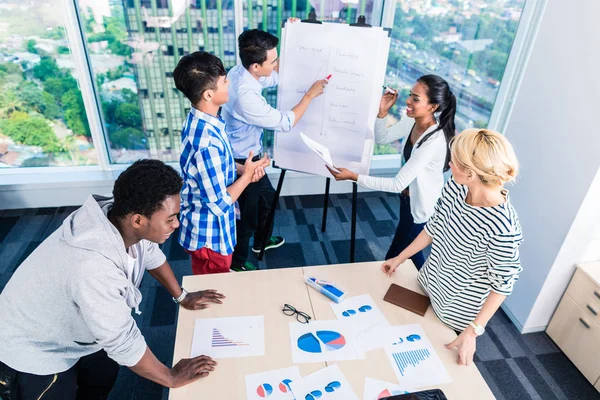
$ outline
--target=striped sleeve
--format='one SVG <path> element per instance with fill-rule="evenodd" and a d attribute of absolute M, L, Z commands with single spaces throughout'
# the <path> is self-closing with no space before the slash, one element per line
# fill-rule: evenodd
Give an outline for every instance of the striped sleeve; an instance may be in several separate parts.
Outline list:
<path fill-rule="evenodd" d="M 437 229 L 438 224 L 439 226 L 439 212 L 441 205 L 441 198 L 439 198 L 436 203 L 435 207 L 434 208 L 434 212 L 427 222 L 424 227 L 425 232 L 432 238 L 435 236 Z"/>
<path fill-rule="evenodd" d="M 522 269 L 520 261 L 518 248 L 523 239 L 520 230 L 515 232 L 495 235 L 489 241 L 486 253 L 486 258 L 488 266 L 488 277 L 491 284 L 491 289 L 496 293 L 507 296 L 511 294 L 514 284 L 517 280 Z"/>
<path fill-rule="evenodd" d="M 441 223 L 440 213 L 443 206 L 443 201 L 451 202 L 451 197 L 454 196 L 453 191 L 449 190 L 450 185 L 454 185 L 456 188 L 456 184 L 453 179 L 452 177 L 443 187 L 441 195 L 438 199 L 434 208 L 434 212 L 430 218 L 425 225 L 424 228 L 427 233 L 432 239 L 439 230 L 438 228 Z"/>

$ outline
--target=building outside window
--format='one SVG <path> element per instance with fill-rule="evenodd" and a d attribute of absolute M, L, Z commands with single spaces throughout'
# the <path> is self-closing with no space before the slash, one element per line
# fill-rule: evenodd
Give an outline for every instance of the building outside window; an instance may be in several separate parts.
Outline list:
<path fill-rule="evenodd" d="M 93 145 L 88 121 L 77 79 L 77 74 L 65 28 L 59 0 L 40 0 L 32 1 L 8 0 L 0 3 L 0 168 L 13 167 L 80 166 L 98 164 L 98 157 Z"/>
<path fill-rule="evenodd" d="M 95 87 L 110 163 L 126 163 L 148 157 L 176 163 L 179 157 L 181 125 L 190 107 L 189 102 L 174 86 L 172 72 L 181 56 L 194 51 L 203 50 L 219 55 L 228 70 L 237 63 L 236 15 L 242 19 L 240 29 L 259 28 L 280 36 L 282 23 L 289 17 L 307 18 L 312 9 L 322 21 L 346 23 L 353 22 L 363 13 L 372 24 L 377 25 L 380 15 L 373 15 L 383 5 L 371 0 L 346 1 L 336 0 L 245 0 L 236 14 L 234 0 L 75 0 Z M 7 0 L 0 5 L 0 166 L 23 166 L 92 165 L 98 162 L 76 76 L 58 0 L 42 0 L 28 3 L 15 0 Z M 395 0 L 392 39 L 385 81 L 387 85 L 400 89 L 399 104 L 392 109 L 392 120 L 399 118 L 409 89 L 419 76 L 431 73 L 441 75 L 449 82 L 458 100 L 457 129 L 487 126 L 526 0 Z M 401 143 L 377 147 L 376 154 L 397 154 Z M 271 90 L 264 93 L 271 105 L 276 105 L 276 90 Z M 263 138 L 268 152 L 273 142 L 272 133 Z"/>
<path fill-rule="evenodd" d="M 181 126 L 189 108 L 189 101 L 175 88 L 172 72 L 182 56 L 198 50 L 211 52 L 219 56 L 228 69 L 236 63 L 233 1 L 191 1 L 184 0 L 77 0 L 78 6 L 84 24 L 89 53 L 97 56 L 96 61 L 92 56 L 91 64 L 96 80 L 98 93 L 102 103 L 103 121 L 110 149 L 110 159 L 112 163 L 129 163 L 140 158 L 149 157 L 174 162 L 179 160 Z M 97 59 L 101 57 L 115 62 L 108 65 Z"/>
<path fill-rule="evenodd" d="M 180 129 L 189 107 L 188 100 L 175 89 L 172 72 L 182 55 L 199 50 L 207 51 L 219 56 L 228 70 L 236 64 L 237 39 L 235 29 L 234 5 L 232 0 L 195 0 L 191 2 L 184 0 L 128 0 L 124 1 L 94 0 L 78 0 L 93 71 L 102 105 L 103 120 L 110 149 L 110 158 L 112 163 L 128 163 L 142 157 L 158 158 L 164 161 L 178 161 L 180 150 Z M 244 29 L 259 28 L 280 36 L 282 22 L 289 17 L 306 18 L 311 9 L 322 13 L 322 20 L 337 22 L 354 21 L 361 8 L 370 17 L 373 2 L 364 0 L 359 4 L 347 4 L 340 2 L 318 2 L 271 0 L 260 1 L 246 0 L 244 4 Z M 276 105 L 276 90 L 264 92 L 271 104 Z M 272 146 L 272 135 L 265 135 L 265 147 Z M 148 135 L 149 131 L 161 131 L 161 135 Z"/>
<path fill-rule="evenodd" d="M 456 128 L 458 132 L 470 127 L 485 128 L 488 124 L 526 0 L 397 0 L 385 84 L 400 90 L 398 102 L 391 111 L 391 121 L 397 120 L 405 109 L 405 101 L 412 86 L 418 77 L 428 74 L 436 74 L 447 80 L 457 100 Z M 376 154 L 398 153 L 401 143 L 376 147 Z"/>

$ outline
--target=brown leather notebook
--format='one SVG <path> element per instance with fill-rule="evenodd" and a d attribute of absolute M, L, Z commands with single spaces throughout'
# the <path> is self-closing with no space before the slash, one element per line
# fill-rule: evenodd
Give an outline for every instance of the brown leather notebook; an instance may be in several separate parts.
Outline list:
<path fill-rule="evenodd" d="M 430 304 L 430 299 L 428 297 L 392 283 L 383 300 L 389 302 L 395 305 L 413 312 L 421 316 L 424 316 Z"/>

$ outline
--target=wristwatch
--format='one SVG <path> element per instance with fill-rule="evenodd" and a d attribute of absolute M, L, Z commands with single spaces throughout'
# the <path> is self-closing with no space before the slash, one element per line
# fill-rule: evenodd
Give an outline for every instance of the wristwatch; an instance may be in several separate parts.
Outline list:
<path fill-rule="evenodd" d="M 469 325 L 473 328 L 477 336 L 479 336 L 483 335 L 485 331 L 485 327 L 480 325 L 475 324 L 474 322 L 471 322 Z"/>
<path fill-rule="evenodd" d="M 179 304 L 185 299 L 188 294 L 188 293 L 185 289 L 181 288 L 182 289 L 182 293 L 178 298 L 172 297 L 172 299 L 175 303 Z"/>

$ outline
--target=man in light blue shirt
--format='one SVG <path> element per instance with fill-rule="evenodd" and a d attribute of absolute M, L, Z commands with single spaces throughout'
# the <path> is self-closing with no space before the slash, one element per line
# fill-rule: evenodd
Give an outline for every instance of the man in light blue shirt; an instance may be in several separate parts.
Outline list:
<path fill-rule="evenodd" d="M 262 143 L 263 129 L 285 132 L 289 132 L 292 128 L 303 116 L 312 100 L 322 94 L 327 83 L 326 79 L 316 81 L 306 93 L 298 104 L 289 111 L 281 111 L 271 107 L 262 95 L 262 90 L 277 85 L 279 80 L 277 46 L 280 39 L 264 31 L 256 29 L 243 32 L 238 39 L 240 57 L 242 64 L 234 67 L 228 72 L 229 88 L 229 100 L 222 108 L 221 115 L 225 122 L 239 176 L 243 171 L 243 165 L 251 150 L 258 160 L 262 155 Z M 274 199 L 275 191 L 266 174 L 258 182 L 250 184 L 239 199 L 241 218 L 238 222 L 237 241 L 232 262 L 232 269 L 254 269 L 245 267 L 247 262 L 250 238 L 254 236 L 253 252 L 258 253 L 264 237 L 268 238 L 266 250 L 281 246 L 285 241 L 282 236 L 271 237 L 272 227 L 266 227 L 267 216 Z"/>

